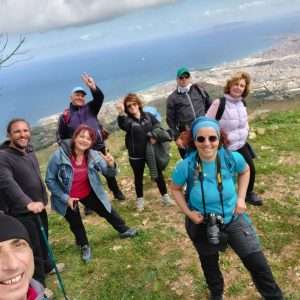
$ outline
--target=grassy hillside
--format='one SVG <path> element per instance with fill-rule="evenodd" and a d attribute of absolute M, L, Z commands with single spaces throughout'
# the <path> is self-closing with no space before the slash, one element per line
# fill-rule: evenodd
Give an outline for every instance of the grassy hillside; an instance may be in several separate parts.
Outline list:
<path fill-rule="evenodd" d="M 55 213 L 50 214 L 50 238 L 57 260 L 66 264 L 66 270 L 63 275 L 67 291 L 71 299 L 83 300 L 108 299 L 207 299 L 207 291 L 197 255 L 185 233 L 183 216 L 176 207 L 163 207 L 160 203 L 159 193 L 154 183 L 145 174 L 145 188 L 146 210 L 140 214 L 135 211 L 133 177 L 127 158 L 127 152 L 124 147 L 124 134 L 118 131 L 111 136 L 108 146 L 118 161 L 120 168 L 119 181 L 127 197 L 127 201 L 123 203 L 113 201 L 114 206 L 130 225 L 140 229 L 140 235 L 132 240 L 120 240 L 116 232 L 102 219 L 94 215 L 83 218 L 93 252 L 93 261 L 86 265 L 81 261 L 79 251 L 74 244 L 74 239 L 64 220 Z M 260 114 L 251 122 L 251 127 L 260 133 L 252 142 L 257 154 L 256 164 L 257 172 L 256 189 L 264 199 L 264 205 L 260 208 L 248 206 L 248 211 L 254 222 L 266 255 L 272 267 L 275 276 L 287 299 L 300 299 L 300 158 L 300 113 L 299 102 L 269 103 L 251 106 L 249 110 L 260 109 L 272 109 L 272 113 Z M 225 299 L 260 299 L 245 269 L 232 251 L 228 249 L 221 257 L 221 263 L 224 274 L 226 287 Z M 43 172 L 45 169 L 47 160 L 54 147 L 38 152 Z M 177 151 L 173 143 L 171 161 L 165 174 L 168 179 L 178 156 Z M 48 280 L 49 287 L 56 291 L 57 300 L 61 298 L 55 279 L 51 276 Z"/>

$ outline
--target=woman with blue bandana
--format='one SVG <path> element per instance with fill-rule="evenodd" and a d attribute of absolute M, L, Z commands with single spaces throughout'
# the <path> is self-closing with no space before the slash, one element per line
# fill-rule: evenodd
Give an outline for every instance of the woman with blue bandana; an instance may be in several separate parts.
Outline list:
<path fill-rule="evenodd" d="M 239 153 L 226 150 L 221 146 L 220 128 L 218 122 L 213 119 L 205 117 L 199 117 L 193 122 L 191 130 L 195 149 L 185 159 L 178 162 L 172 174 L 172 183 L 171 187 L 175 201 L 186 217 L 186 230 L 198 253 L 204 274 L 210 293 L 210 299 L 217 300 L 223 299 L 224 287 L 224 281 L 219 266 L 219 251 L 224 251 L 228 244 L 234 250 L 250 273 L 256 287 L 264 299 L 272 300 L 283 299 L 282 293 L 275 281 L 270 268 L 263 253 L 254 229 L 249 218 L 245 213 L 246 208 L 245 199 L 249 178 L 249 168 L 243 157 Z M 186 185 L 187 187 L 185 196 L 182 189 Z M 237 190 L 235 185 L 237 181 Z"/>

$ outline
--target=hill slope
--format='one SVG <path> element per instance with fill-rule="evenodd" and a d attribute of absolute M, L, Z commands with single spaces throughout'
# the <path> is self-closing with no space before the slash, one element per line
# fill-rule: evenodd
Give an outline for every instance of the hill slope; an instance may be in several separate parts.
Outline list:
<path fill-rule="evenodd" d="M 145 175 L 145 187 L 146 209 L 142 214 L 135 211 L 133 177 L 128 161 L 127 152 L 124 147 L 124 134 L 117 130 L 110 139 L 109 147 L 117 159 L 121 170 L 119 180 L 128 199 L 125 203 L 113 202 L 114 206 L 131 226 L 135 226 L 141 230 L 140 236 L 132 240 L 120 240 L 116 232 L 101 219 L 94 215 L 84 218 L 93 253 L 93 261 L 85 266 L 80 259 L 79 251 L 74 244 L 74 239 L 64 220 L 55 213 L 50 215 L 50 239 L 58 260 L 66 263 L 66 270 L 63 275 L 70 298 L 79 300 L 102 299 L 206 299 L 207 292 L 196 253 L 185 233 L 183 216 L 176 207 L 162 207 L 159 200 L 159 193 L 155 185 Z M 256 165 L 257 169 L 257 180 L 256 189 L 264 199 L 264 205 L 260 207 L 248 207 L 248 211 L 253 220 L 274 274 L 287 299 L 300 299 L 300 171 L 300 113 L 299 102 L 291 102 L 261 104 L 261 109 L 271 109 L 273 113 L 259 114 L 252 122 L 250 126 L 260 133 L 252 143 L 257 153 Z M 232 251 L 228 249 L 221 257 L 221 263 L 225 278 L 226 290 L 226 299 L 260 299 L 246 271 Z M 51 147 L 38 153 L 43 171 L 49 155 L 55 148 Z M 170 177 L 171 171 L 178 157 L 176 148 L 172 144 L 172 159 L 166 172 L 166 178 Z M 54 278 L 49 278 L 49 286 L 55 290 L 56 284 Z M 56 296 L 60 295 L 57 289 Z"/>

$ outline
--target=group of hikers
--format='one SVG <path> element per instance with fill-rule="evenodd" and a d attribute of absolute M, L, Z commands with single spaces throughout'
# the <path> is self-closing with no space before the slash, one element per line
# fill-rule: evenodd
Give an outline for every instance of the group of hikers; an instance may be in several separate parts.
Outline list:
<path fill-rule="evenodd" d="M 250 76 L 244 72 L 235 73 L 226 83 L 223 96 L 212 102 L 206 90 L 193 82 L 190 71 L 183 66 L 176 73 L 177 86 L 166 102 L 166 119 L 169 129 L 164 129 L 155 113 L 145 107 L 139 95 L 131 93 L 115 105 L 118 112 L 117 122 L 120 128 L 125 131 L 125 144 L 128 151 L 128 159 L 133 172 L 136 197 L 136 209 L 142 213 L 145 205 L 143 187 L 144 168 L 148 165 L 151 177 L 157 184 L 163 206 L 173 206 L 175 201 L 179 208 L 186 216 L 185 224 L 187 233 L 198 253 L 201 265 L 212 300 L 219 300 L 224 298 L 224 281 L 219 266 L 219 252 L 230 246 L 239 257 L 250 274 L 258 291 L 264 299 L 271 300 L 283 299 L 283 295 L 273 276 L 249 217 L 246 213 L 246 204 L 262 205 L 262 200 L 254 191 L 255 174 L 254 153 L 247 140 L 249 132 L 248 118 L 245 100 L 249 92 Z M 94 98 L 86 103 L 86 90 L 79 86 L 71 90 L 70 104 L 59 117 L 57 131 L 58 148 L 49 159 L 45 182 L 50 193 L 51 207 L 66 220 L 75 238 L 75 243 L 79 246 L 82 260 L 88 263 L 92 258 L 92 252 L 82 220 L 79 207 L 79 202 L 84 206 L 86 215 L 92 210 L 114 227 L 121 238 L 133 238 L 138 234 L 138 230 L 129 226 L 113 207 L 99 176 L 103 175 L 115 199 L 122 201 L 127 200 L 116 179 L 118 165 L 106 147 L 107 132 L 97 117 L 104 100 L 104 95 L 91 76 L 83 74 L 82 79 Z M 29 123 L 21 118 L 14 118 L 7 125 L 7 140 L 0 146 L 0 211 L 0 268 L 0 300 L 49 299 L 50 290 L 45 288 L 45 277 L 64 268 L 64 263 L 53 264 L 40 226 L 48 234 L 48 218 L 46 209 L 48 196 L 35 153 L 30 143 L 31 131 Z M 176 165 L 171 175 L 170 194 L 163 174 L 169 160 L 169 144 L 174 139 L 182 159 Z"/>

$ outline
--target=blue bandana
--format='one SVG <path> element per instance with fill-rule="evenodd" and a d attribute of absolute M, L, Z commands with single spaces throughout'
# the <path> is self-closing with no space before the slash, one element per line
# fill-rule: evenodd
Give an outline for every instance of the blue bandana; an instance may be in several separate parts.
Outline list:
<path fill-rule="evenodd" d="M 195 140 L 197 136 L 197 131 L 198 133 L 199 129 L 206 128 L 213 128 L 216 132 L 217 136 L 220 137 L 220 127 L 218 122 L 214 119 L 202 116 L 194 120 L 191 127 L 193 138 Z"/>

